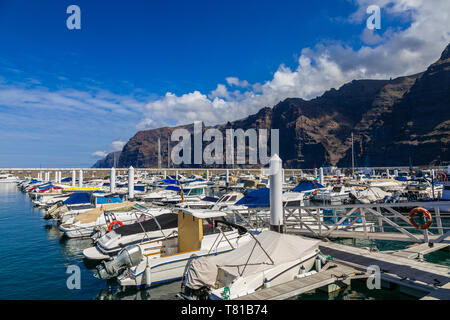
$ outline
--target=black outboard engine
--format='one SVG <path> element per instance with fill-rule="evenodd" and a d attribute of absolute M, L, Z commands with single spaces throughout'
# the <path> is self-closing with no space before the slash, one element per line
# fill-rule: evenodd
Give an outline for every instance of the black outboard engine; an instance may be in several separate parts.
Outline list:
<path fill-rule="evenodd" d="M 143 256 L 142 248 L 138 245 L 130 245 L 121 250 L 117 256 L 112 260 L 104 261 L 96 267 L 97 269 L 96 274 L 93 275 L 100 279 L 110 279 L 118 276 L 124 269 L 132 267 L 138 265 Z"/>

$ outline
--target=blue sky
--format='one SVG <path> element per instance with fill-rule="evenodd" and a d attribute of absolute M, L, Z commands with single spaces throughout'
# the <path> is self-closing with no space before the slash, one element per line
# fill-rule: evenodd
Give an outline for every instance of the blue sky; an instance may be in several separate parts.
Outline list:
<path fill-rule="evenodd" d="M 382 7 L 382 29 L 369 32 L 365 26 L 368 15 L 365 10 L 370 3 L 365 0 L 293 1 L 108 1 L 56 0 L 38 1 L 0 0 L 0 167 L 73 167 L 90 166 L 103 154 L 117 149 L 140 129 L 179 124 L 200 120 L 214 124 L 243 117 L 265 106 L 271 106 L 281 99 L 292 96 L 311 98 L 332 87 L 337 87 L 356 77 L 379 78 L 418 71 L 436 58 L 449 38 L 445 25 L 435 41 L 414 30 L 434 27 L 423 19 L 431 14 L 426 2 L 373 0 Z M 76 3 L 81 9 L 81 30 L 67 30 L 66 25 L 66 7 Z M 404 53 L 396 60 L 389 55 L 392 51 Z M 440 5 L 447 6 L 445 2 L 436 1 L 438 15 Z M 427 41 L 435 42 L 431 49 Z"/>

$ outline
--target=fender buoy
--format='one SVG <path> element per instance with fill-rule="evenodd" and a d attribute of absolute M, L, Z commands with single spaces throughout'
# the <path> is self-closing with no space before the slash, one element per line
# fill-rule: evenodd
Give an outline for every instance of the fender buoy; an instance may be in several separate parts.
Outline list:
<path fill-rule="evenodd" d="M 123 226 L 123 223 L 122 222 L 118 220 L 115 220 L 111 222 L 108 227 L 108 231 L 112 231 L 112 229 L 113 225 L 118 224 L 121 226 Z"/>
<path fill-rule="evenodd" d="M 425 230 L 429 228 L 432 223 L 432 217 L 428 210 L 425 209 L 421 207 L 417 207 L 417 208 L 412 209 L 409 214 L 409 220 L 412 225 L 417 229 L 420 229 Z M 427 222 L 424 224 L 419 226 L 416 222 L 415 223 L 414 217 L 416 214 L 417 213 L 422 213 L 426 218 Z"/>

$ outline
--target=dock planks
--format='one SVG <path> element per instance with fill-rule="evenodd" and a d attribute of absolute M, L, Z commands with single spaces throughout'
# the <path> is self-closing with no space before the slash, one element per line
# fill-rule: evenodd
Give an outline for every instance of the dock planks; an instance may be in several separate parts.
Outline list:
<path fill-rule="evenodd" d="M 344 280 L 351 279 L 367 278 L 369 274 L 360 271 L 348 266 L 335 262 L 330 262 L 330 265 L 334 265 L 336 267 L 331 268 L 303 278 L 297 279 L 278 285 L 260 290 L 248 295 L 237 298 L 234 300 L 284 300 L 304 293 L 316 289 Z"/>

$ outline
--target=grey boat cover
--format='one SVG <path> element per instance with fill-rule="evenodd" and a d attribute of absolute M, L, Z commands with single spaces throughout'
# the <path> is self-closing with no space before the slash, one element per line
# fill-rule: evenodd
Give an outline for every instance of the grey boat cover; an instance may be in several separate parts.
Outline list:
<path fill-rule="evenodd" d="M 298 236 L 283 234 L 271 231 L 264 231 L 255 237 L 262 246 L 259 246 L 254 239 L 232 251 L 215 256 L 202 257 L 194 260 L 186 272 L 185 285 L 190 288 L 195 290 L 205 286 L 213 289 L 218 278 L 225 279 L 229 282 L 241 276 L 245 276 L 257 273 L 272 268 L 277 265 L 300 259 L 310 253 L 314 252 L 318 247 L 320 240 L 309 239 Z M 273 265 L 267 255 L 274 261 Z M 263 247 L 267 254 L 260 248 Z"/>

